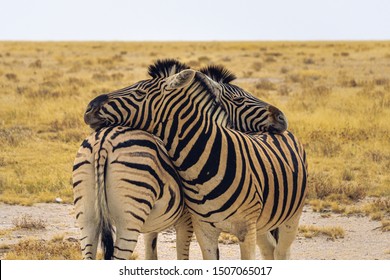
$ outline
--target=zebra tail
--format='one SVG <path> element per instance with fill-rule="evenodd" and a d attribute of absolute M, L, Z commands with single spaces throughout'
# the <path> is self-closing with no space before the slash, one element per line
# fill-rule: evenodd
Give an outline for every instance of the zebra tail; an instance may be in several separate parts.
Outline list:
<path fill-rule="evenodd" d="M 99 224 L 98 229 L 98 233 L 101 237 L 101 245 L 104 255 L 104 259 L 108 260 L 112 259 L 114 250 L 113 229 L 112 223 L 110 219 L 108 205 L 107 201 L 106 178 L 107 167 L 108 157 L 107 149 L 103 147 L 103 143 L 102 143 L 98 153 L 95 153 L 95 166 L 97 198 L 96 203 L 97 203 L 96 207 L 98 214 L 98 220 Z"/>

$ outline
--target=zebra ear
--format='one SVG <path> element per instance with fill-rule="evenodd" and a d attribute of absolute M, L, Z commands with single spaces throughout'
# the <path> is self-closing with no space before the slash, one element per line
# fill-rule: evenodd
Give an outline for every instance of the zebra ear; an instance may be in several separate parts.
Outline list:
<path fill-rule="evenodd" d="M 169 90 L 182 88 L 186 86 L 192 82 L 195 76 L 196 73 L 197 72 L 191 69 L 186 69 L 177 74 L 174 75 L 168 78 L 167 83 L 167 89 Z"/>
<path fill-rule="evenodd" d="M 206 75 L 202 74 L 199 74 L 200 79 L 204 82 L 203 83 L 214 96 L 216 102 L 221 104 L 221 102 L 222 88 L 220 84 L 212 79 Z"/>

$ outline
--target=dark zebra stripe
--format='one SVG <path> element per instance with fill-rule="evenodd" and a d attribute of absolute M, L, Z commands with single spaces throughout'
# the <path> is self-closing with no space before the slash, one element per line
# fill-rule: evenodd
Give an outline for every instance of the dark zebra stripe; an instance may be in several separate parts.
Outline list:
<path fill-rule="evenodd" d="M 178 240 L 177 249 L 179 259 L 188 259 L 190 242 L 192 234 L 192 224 L 189 214 L 185 208 L 180 180 L 163 147 L 160 140 L 148 133 L 122 127 L 110 127 L 98 131 L 83 141 L 75 160 L 73 176 L 75 215 L 82 233 L 81 243 L 83 259 L 95 259 L 98 239 L 101 235 L 105 258 L 128 259 L 133 251 L 140 233 L 150 234 L 155 237 L 146 243 L 146 257 L 153 259 L 157 258 L 156 243 L 157 233 L 172 225 L 176 228 Z M 113 242 L 114 226 L 116 238 Z"/>

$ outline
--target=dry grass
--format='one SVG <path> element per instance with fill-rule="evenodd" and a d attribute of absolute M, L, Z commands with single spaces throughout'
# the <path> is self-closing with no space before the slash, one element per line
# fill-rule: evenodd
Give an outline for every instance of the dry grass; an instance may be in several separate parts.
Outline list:
<path fill-rule="evenodd" d="M 32 239 L 28 239 L 21 242 L 15 245 L 10 245 L 5 256 L 5 260 L 74 260 L 81 259 L 80 247 L 78 242 L 73 242 L 61 239 L 62 238 L 55 238 L 52 240 L 48 241 Z"/>
<path fill-rule="evenodd" d="M 81 253 L 79 241 L 75 240 L 72 238 L 66 238 L 62 235 L 56 235 L 58 236 L 53 236 L 51 240 L 26 239 L 14 245 L 10 245 L 2 246 L 0 250 L 6 252 L 4 260 L 81 260 Z M 102 253 L 99 250 L 97 254 L 97 259 L 101 260 L 103 257 Z M 135 260 L 139 258 L 138 254 L 136 252 L 131 258 L 131 260 Z"/>
<path fill-rule="evenodd" d="M 309 184 L 310 198 L 331 202 L 337 201 L 346 206 L 346 211 L 354 203 L 367 196 L 382 198 L 390 198 L 390 143 L 390 80 L 384 73 L 390 73 L 390 42 L 278 42 L 150 43 L 89 42 L 85 43 L 60 42 L 56 43 L 0 42 L 0 84 L 1 88 L 0 99 L 0 201 L 27 205 L 37 202 L 49 202 L 60 196 L 67 203 L 72 202 L 71 172 L 73 160 L 79 144 L 91 131 L 83 123 L 82 115 L 87 103 L 96 95 L 126 86 L 141 79 L 146 79 L 146 66 L 159 58 L 177 58 L 196 68 L 212 63 L 223 64 L 240 77 L 235 83 L 261 98 L 279 107 L 288 117 L 290 128 L 306 146 L 309 163 Z M 384 210 L 379 210 L 383 218 L 387 215 Z M 376 220 L 380 218 L 380 214 L 372 214 Z M 338 208 L 334 211 L 343 211 L 343 205 Z"/>
<path fill-rule="evenodd" d="M 8 235 L 8 234 L 12 232 L 12 230 L 10 229 L 3 229 L 1 230 L 0 231 L 0 238 L 1 238 Z"/>
<path fill-rule="evenodd" d="M 381 223 L 382 223 L 381 230 L 384 232 L 389 232 L 390 230 L 390 220 L 386 219 L 388 220 L 382 220 Z"/>
<path fill-rule="evenodd" d="M 16 229 L 26 229 L 30 230 L 37 229 L 45 229 L 46 225 L 46 222 L 43 220 L 39 218 L 34 218 L 30 215 L 26 214 L 22 216 L 13 220 L 13 223 Z"/>
<path fill-rule="evenodd" d="M 345 233 L 344 229 L 338 226 L 328 227 L 321 227 L 309 225 L 309 226 L 305 225 L 301 225 L 299 228 L 299 234 L 303 235 L 306 238 L 311 238 L 322 235 L 327 237 L 332 240 L 334 240 L 340 238 L 344 238 L 345 234 Z"/>
<path fill-rule="evenodd" d="M 219 243 L 226 244 L 237 244 L 239 241 L 237 237 L 229 233 L 222 232 L 219 237 L 218 240 Z"/>

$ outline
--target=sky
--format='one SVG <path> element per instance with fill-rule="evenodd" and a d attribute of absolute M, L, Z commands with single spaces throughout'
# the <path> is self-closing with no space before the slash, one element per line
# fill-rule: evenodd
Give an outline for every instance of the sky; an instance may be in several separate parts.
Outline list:
<path fill-rule="evenodd" d="M 124 0 L 0 0 L 0 40 L 80 41 L 187 41 L 292 40 L 390 40 L 390 0 L 242 0 Z"/>

